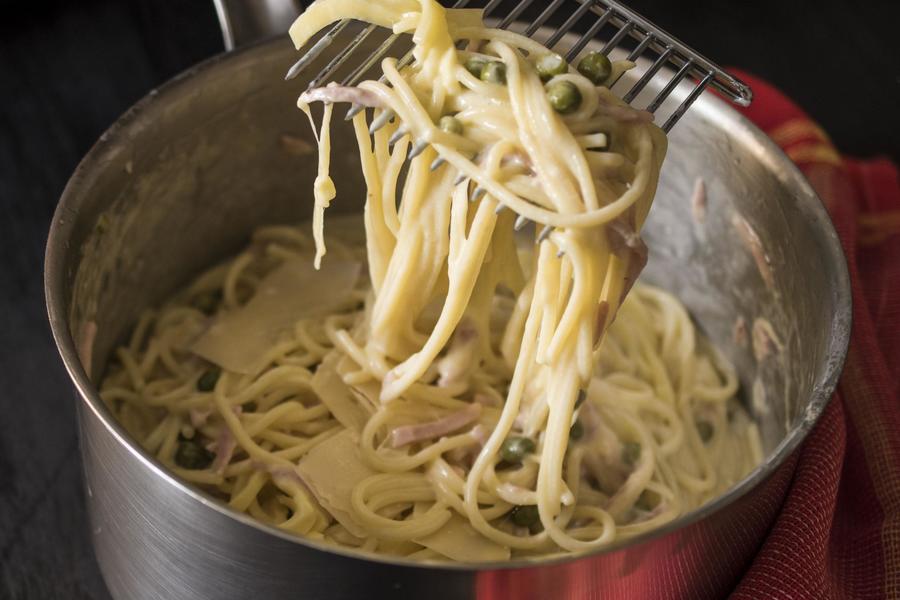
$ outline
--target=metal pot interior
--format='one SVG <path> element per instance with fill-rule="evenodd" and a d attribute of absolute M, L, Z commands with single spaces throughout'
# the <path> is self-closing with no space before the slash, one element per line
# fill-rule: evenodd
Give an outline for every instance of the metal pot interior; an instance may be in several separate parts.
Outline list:
<path fill-rule="evenodd" d="M 56 216 L 48 251 L 48 295 L 54 329 L 70 368 L 90 407 L 111 427 L 115 427 L 74 357 L 88 320 L 98 324 L 92 352 L 82 360 L 92 382 L 98 382 L 112 350 L 126 337 L 141 310 L 159 303 L 203 269 L 241 248 L 257 225 L 301 221 L 309 216 L 317 159 L 308 122 L 294 104 L 301 87 L 281 81 L 296 54 L 285 40 L 259 45 L 193 69 L 139 103 L 103 137 L 73 177 Z M 706 93 L 673 131 L 656 201 L 644 234 L 652 254 L 644 278 L 674 292 L 688 307 L 699 326 L 739 369 L 743 400 L 761 428 L 766 463 L 737 488 L 740 494 L 766 475 L 798 444 L 826 404 L 843 360 L 849 328 L 849 285 L 838 241 L 821 204 L 801 175 L 766 137 L 719 100 Z M 360 211 L 366 196 L 350 126 L 335 118 L 332 161 L 339 196 L 328 211 L 338 213 Z M 770 322 L 781 347 L 762 361 L 753 356 L 752 328 L 759 317 Z M 738 219 L 745 219 L 759 237 L 771 274 L 768 286 L 753 255 L 736 230 Z M 703 223 L 692 217 L 691 197 L 696 178 L 704 179 L 708 200 Z M 734 331 L 737 319 L 744 321 L 749 339 L 741 341 Z M 659 91 L 651 81 L 647 96 Z M 679 103 L 683 89 L 670 100 Z"/>

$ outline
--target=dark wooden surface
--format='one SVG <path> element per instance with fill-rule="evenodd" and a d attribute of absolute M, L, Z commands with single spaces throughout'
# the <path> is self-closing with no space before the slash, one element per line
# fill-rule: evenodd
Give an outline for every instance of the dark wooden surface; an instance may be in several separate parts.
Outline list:
<path fill-rule="evenodd" d="M 93 557 L 84 507 L 74 416 L 74 399 L 46 325 L 41 274 L 45 236 L 58 196 L 77 162 L 106 127 L 142 94 L 191 64 L 220 50 L 221 44 L 211 3 L 204 0 L 99 0 L 27 2 L 0 0 L 0 301 L 0 590 L 0 599 L 108 599 Z M 740 66 L 770 79 L 799 101 L 830 132 L 843 151 L 862 156 L 884 154 L 900 158 L 900 121 L 898 115 L 900 68 L 896 0 L 845 2 L 802 1 L 760 2 L 632 0 L 632 6 L 722 63 Z"/>

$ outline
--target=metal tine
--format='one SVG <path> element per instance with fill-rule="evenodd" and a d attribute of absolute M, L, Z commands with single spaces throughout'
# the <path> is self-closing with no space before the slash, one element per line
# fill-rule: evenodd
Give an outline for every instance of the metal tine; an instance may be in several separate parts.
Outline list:
<path fill-rule="evenodd" d="M 399 127 L 389 139 L 388 142 L 389 145 L 392 146 L 406 135 L 407 135 L 408 131 L 405 127 Z"/>
<path fill-rule="evenodd" d="M 554 0 L 524 32 L 525 36 L 530 38 L 546 21 L 550 16 L 556 12 L 565 0 Z"/>
<path fill-rule="evenodd" d="M 345 19 L 339 22 L 312 46 L 288 71 L 284 80 L 290 80 L 294 78 L 319 56 L 350 23 L 351 19 Z"/>
<path fill-rule="evenodd" d="M 549 237 L 552 232 L 552 227 L 546 224 L 542 229 L 538 236 L 537 235 L 536 243 L 539 244 L 549 238 Z"/>
<path fill-rule="evenodd" d="M 400 34 L 392 34 L 385 39 L 374 53 L 360 65 L 349 75 L 343 80 L 342 85 L 349 86 L 355 85 L 364 74 L 370 68 L 384 56 L 400 36 Z"/>
<path fill-rule="evenodd" d="M 534 0 L 520 0 L 519 4 L 505 17 L 497 27 L 500 29 L 505 29 L 527 8 L 532 4 Z"/>
<path fill-rule="evenodd" d="M 442 157 L 438 156 L 431 164 L 430 167 L 429 167 L 431 171 L 435 171 L 439 169 L 442 165 L 446 163 L 446 160 Z"/>
<path fill-rule="evenodd" d="M 565 57 L 566 61 L 571 63 L 574 59 L 605 25 L 614 14 L 612 9 L 608 8 L 604 14 L 583 34 L 567 53 Z"/>
<path fill-rule="evenodd" d="M 496 207 L 494 212 L 498 215 L 502 213 L 506 208 L 506 206 L 505 205 L 501 203 Z"/>
<path fill-rule="evenodd" d="M 644 38 L 632 52 L 628 55 L 627 60 L 634 61 L 654 42 L 655 36 L 651 33 Z"/>
<path fill-rule="evenodd" d="M 528 223 L 528 219 L 520 214 L 516 219 L 513 227 L 515 231 L 520 231 Z"/>
<path fill-rule="evenodd" d="M 410 160 L 420 155 L 428 146 L 428 142 L 420 140 L 415 143 L 406 158 Z"/>
<path fill-rule="evenodd" d="M 648 69 L 644 74 L 625 95 L 623 98 L 624 102 L 630 104 L 634 99 L 643 89 L 652 78 L 667 61 L 673 52 L 673 48 L 668 47 L 656 60 Z"/>
<path fill-rule="evenodd" d="M 454 186 L 458 185 L 467 179 L 467 176 L 463 173 L 461 173 L 454 179 L 453 184 Z"/>
<path fill-rule="evenodd" d="M 398 61 L 396 66 L 398 70 L 403 68 L 409 64 L 413 58 L 413 50 L 410 50 Z M 349 120 L 364 109 L 363 106 L 354 104 L 345 116 L 345 120 Z M 393 111 L 389 109 L 385 109 L 382 115 L 388 115 L 382 125 L 382 126 L 391 120 L 395 115 Z M 378 81 L 382 83 L 387 80 L 383 74 Z M 374 133 L 378 128 L 374 129 L 370 128 L 370 133 Z"/>
<path fill-rule="evenodd" d="M 624 38 L 633 28 L 635 24 L 631 21 L 627 21 L 607 43 L 603 47 L 600 52 L 607 56 Z"/>
<path fill-rule="evenodd" d="M 489 16 L 503 0 L 492 0 L 483 8 L 483 13 L 485 16 Z"/>
<path fill-rule="evenodd" d="M 394 116 L 393 111 L 385 110 L 375 118 L 372 121 L 369 127 L 369 133 L 373 134 L 380 129 L 390 121 L 392 120 Z"/>
<path fill-rule="evenodd" d="M 622 20 L 629 20 L 634 22 L 639 34 L 632 33 L 632 37 L 640 40 L 642 35 L 653 35 L 655 39 L 652 46 L 656 52 L 663 53 L 666 48 L 673 48 L 676 56 L 693 58 L 696 71 L 700 73 L 713 73 L 714 77 L 709 84 L 717 89 L 734 102 L 745 107 L 752 101 L 752 91 L 745 83 L 734 77 L 682 42 L 667 33 L 656 25 L 617 0 L 594 0 L 594 2 L 614 8 Z M 681 65 L 676 62 L 670 60 L 670 64 L 674 63 L 675 68 Z"/>
<path fill-rule="evenodd" d="M 625 60 L 634 61 L 652 44 L 655 39 L 654 34 L 649 33 L 629 54 Z M 635 24 L 629 20 L 607 45 L 610 45 L 618 36 L 620 41 L 621 39 L 618 34 L 624 34 L 635 28 Z M 624 74 L 624 71 L 615 80 L 606 82 L 607 88 L 612 88 Z M 602 52 L 606 53 L 606 47 Z"/>
<path fill-rule="evenodd" d="M 326 79 L 335 73 L 347 60 L 371 33 L 375 29 L 376 25 L 369 25 L 361 32 L 354 37 L 344 50 L 343 50 L 330 61 L 323 70 L 320 71 L 307 87 L 307 89 L 312 89 L 317 87 Z"/>
<path fill-rule="evenodd" d="M 379 47 L 376 51 L 345 79 L 343 85 L 351 86 L 356 84 L 358 81 L 367 71 L 384 57 L 399 37 L 399 34 L 391 34 Z M 365 108 L 361 105 L 357 104 L 353 104 L 345 116 L 345 120 L 351 119 Z"/>
<path fill-rule="evenodd" d="M 499 24 L 497 28 L 505 29 L 513 19 L 514 19 L 528 6 L 534 1 L 532 0 L 522 0 L 522 3 Z M 397 68 L 401 69 L 411 63 L 413 59 L 413 50 L 409 50 L 397 63 Z M 370 133 L 374 133 L 382 126 L 391 120 L 395 116 L 392 111 L 386 109 L 382 115 L 388 115 L 379 127 L 370 127 Z M 344 118 L 349 120 L 364 108 L 354 105 Z M 454 4 L 454 8 L 460 8 L 468 4 L 469 0 L 459 0 Z M 386 78 L 383 74 L 379 79 L 380 82 L 384 82 Z M 487 12 L 485 9 L 484 13 L 486 16 Z"/>
<path fill-rule="evenodd" d="M 545 44 L 548 49 L 552 49 L 559 42 L 562 37 L 568 33 L 586 12 L 588 12 L 593 5 L 593 1 L 589 2 L 582 2 L 579 7 L 553 34 L 546 42 Z"/>
<path fill-rule="evenodd" d="M 375 52 L 345 79 L 343 85 L 355 85 L 362 76 L 375 64 L 384 58 L 387 53 L 400 36 L 399 34 L 391 34 L 379 47 Z M 354 104 L 348 111 L 345 116 L 345 120 L 350 120 L 365 108 L 360 105 Z M 412 49 L 398 62 L 398 69 L 408 65 L 412 58 Z M 457 0 L 452 8 L 462 8 L 466 6 L 470 0 Z M 383 74 L 379 79 L 380 83 L 386 81 Z M 394 116 L 392 113 L 385 123 L 391 120 Z M 487 15 L 490 11 L 486 8 L 483 14 Z M 370 127 L 370 132 L 377 131 L 378 128 L 372 129 Z M 494 7 L 498 4 L 500 0 L 495 0 Z"/>
<path fill-rule="evenodd" d="M 476 186 L 470 198 L 470 201 L 476 201 L 481 197 L 486 194 L 487 190 L 480 186 Z"/>
<path fill-rule="evenodd" d="M 668 133 L 681 117 L 712 81 L 715 75 L 709 71 L 705 76 L 691 92 L 688 96 L 670 116 L 662 127 L 663 131 Z"/>
<path fill-rule="evenodd" d="M 693 60 L 689 58 L 670 81 L 666 85 L 646 108 L 647 112 L 654 113 L 690 71 L 693 66 Z"/>

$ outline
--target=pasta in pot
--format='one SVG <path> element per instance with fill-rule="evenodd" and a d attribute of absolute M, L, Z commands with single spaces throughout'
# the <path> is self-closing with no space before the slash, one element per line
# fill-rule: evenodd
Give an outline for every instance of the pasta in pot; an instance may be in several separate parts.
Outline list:
<path fill-rule="evenodd" d="M 738 383 L 733 368 L 699 335 L 681 303 L 664 291 L 635 282 L 648 254 L 638 234 L 651 205 L 667 141 L 648 115 L 625 105 L 601 84 L 628 68 L 592 54 L 574 69 L 528 38 L 482 25 L 479 11 L 445 9 L 432 0 L 387 0 L 376 5 L 360 0 L 317 0 L 295 23 L 290 32 L 298 48 L 325 25 L 341 18 L 358 18 L 413 34 L 415 61 L 401 70 L 391 58 L 382 63 L 386 81 L 320 88 L 301 94 L 299 104 L 315 126 L 309 103 L 324 102 L 311 234 L 289 226 L 260 228 L 247 251 L 206 273 L 159 310 L 145 313 L 102 384 L 101 395 L 133 437 L 180 476 L 267 523 L 307 537 L 370 551 L 422 559 L 484 561 L 590 550 L 658 526 L 718 495 L 761 461 L 757 430 L 734 398 Z M 334 102 L 357 101 L 373 108 L 372 120 L 396 116 L 370 137 L 366 110 L 352 118 L 368 193 L 363 221 L 323 218 L 338 191 L 329 176 L 330 122 Z"/>

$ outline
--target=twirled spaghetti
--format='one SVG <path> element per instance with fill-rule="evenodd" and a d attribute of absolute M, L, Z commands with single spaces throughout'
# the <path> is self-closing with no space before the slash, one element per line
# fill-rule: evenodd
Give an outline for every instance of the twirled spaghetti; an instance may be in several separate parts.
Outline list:
<path fill-rule="evenodd" d="M 757 432 L 734 398 L 738 382 L 732 368 L 699 336 L 681 303 L 661 290 L 634 282 L 647 257 L 638 233 L 650 207 L 667 143 L 648 116 L 625 105 L 587 72 L 562 65 L 553 74 L 534 66 L 548 51 L 526 37 L 482 26 L 478 12 L 445 10 L 432 0 L 318 0 L 290 31 L 298 47 L 337 18 L 357 18 L 413 33 L 416 60 L 406 69 L 384 60 L 385 81 L 314 90 L 301 96 L 300 105 L 312 117 L 308 102 L 352 100 L 372 106 L 374 119 L 394 118 L 370 137 L 366 110 L 353 119 L 367 191 L 364 224 L 330 221 L 326 256 L 324 211 L 337 192 L 328 175 L 330 103 L 319 131 L 320 167 L 314 188 L 313 238 L 294 227 L 263 227 L 243 254 L 205 274 L 167 305 L 144 316 L 103 383 L 101 395 L 144 447 L 183 478 L 203 486 L 237 509 L 297 534 L 371 551 L 427 559 L 480 561 L 589 550 L 657 526 L 713 498 L 761 460 Z M 535 223 L 517 237 L 513 225 Z M 610 65 L 609 79 L 629 66 Z"/>

